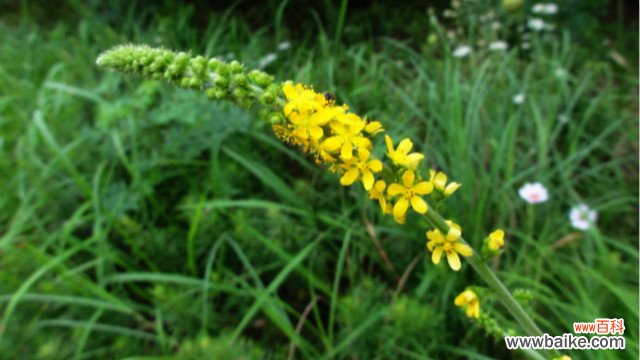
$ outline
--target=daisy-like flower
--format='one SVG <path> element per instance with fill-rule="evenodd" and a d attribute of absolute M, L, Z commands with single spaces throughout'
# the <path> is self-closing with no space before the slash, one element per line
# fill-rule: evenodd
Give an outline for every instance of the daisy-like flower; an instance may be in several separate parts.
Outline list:
<path fill-rule="evenodd" d="M 522 93 L 518 93 L 512 99 L 514 104 L 519 105 L 523 103 L 524 103 L 525 97 L 526 96 Z"/>
<path fill-rule="evenodd" d="M 479 299 L 477 295 L 473 290 L 467 289 L 458 295 L 454 300 L 454 304 L 459 307 L 464 307 L 467 317 L 472 318 L 479 318 L 480 314 L 480 304 Z"/>
<path fill-rule="evenodd" d="M 460 45 L 453 51 L 452 56 L 458 58 L 462 58 L 467 56 L 472 52 L 472 48 L 470 46 L 466 45 Z"/>
<path fill-rule="evenodd" d="M 459 270 L 461 265 L 459 254 L 466 257 L 473 255 L 473 250 L 467 245 L 459 241 L 461 234 L 461 229 L 459 225 L 447 220 L 450 227 L 446 236 L 441 233 L 438 229 L 431 230 L 426 232 L 426 236 L 429 240 L 426 245 L 427 249 L 432 252 L 432 262 L 437 265 L 440 261 L 442 256 L 446 255 L 449 266 L 455 271 Z"/>
<path fill-rule="evenodd" d="M 366 125 L 357 115 L 350 113 L 346 114 L 342 114 L 338 116 L 338 121 L 332 121 L 330 125 L 333 131 L 334 135 L 326 139 L 322 145 L 327 151 L 332 152 L 341 149 L 340 153 L 343 160 L 349 160 L 352 156 L 354 147 L 370 149 L 372 144 L 370 140 L 363 136 L 362 132 Z"/>
<path fill-rule="evenodd" d="M 424 157 L 424 155 L 419 153 L 409 153 L 413 146 L 413 144 L 410 139 L 406 138 L 401 141 L 396 149 L 394 149 L 392 140 L 390 136 L 386 135 L 385 140 L 387 147 L 388 152 L 387 154 L 390 159 L 397 165 L 404 166 L 412 170 L 416 168 L 418 164 Z"/>
<path fill-rule="evenodd" d="M 591 210 L 586 204 L 579 204 L 572 208 L 569 214 L 569 218 L 571 222 L 572 227 L 581 230 L 588 230 L 597 220 L 598 214 L 595 210 Z"/>
<path fill-rule="evenodd" d="M 502 41 L 494 41 L 489 44 L 489 49 L 492 50 L 502 51 L 507 50 L 508 46 L 508 45 L 506 42 Z"/>
<path fill-rule="evenodd" d="M 358 148 L 357 152 L 358 156 L 356 157 L 352 157 L 339 167 L 346 171 L 340 180 L 340 181 L 343 186 L 348 186 L 352 184 L 356 181 L 361 178 L 364 186 L 367 191 L 371 190 L 374 183 L 374 176 L 373 174 L 381 171 L 383 167 L 382 163 L 378 159 L 369 160 L 370 156 L 370 152 L 363 148 Z"/>
<path fill-rule="evenodd" d="M 388 195 L 393 197 L 400 195 L 393 208 L 393 214 L 396 221 L 400 222 L 404 218 L 409 205 L 418 213 L 423 214 L 427 212 L 428 208 L 427 203 L 423 200 L 421 196 L 430 194 L 433 190 L 433 184 L 430 182 L 424 181 L 414 184 L 415 180 L 415 173 L 411 170 L 406 170 L 402 176 L 402 184 L 394 183 L 390 184 L 387 190 Z"/>
<path fill-rule="evenodd" d="M 489 234 L 489 235 L 487 244 L 489 249 L 493 251 L 497 251 L 501 249 L 504 244 L 504 232 L 502 229 L 498 229 Z"/>
<path fill-rule="evenodd" d="M 436 172 L 433 168 L 430 172 L 430 180 L 434 185 L 435 189 L 443 193 L 445 197 L 448 197 L 454 193 L 454 192 L 462 185 L 456 182 L 452 182 L 447 185 L 447 177 L 445 173 L 441 172 Z"/>
<path fill-rule="evenodd" d="M 526 201 L 531 204 L 536 204 L 541 203 L 547 201 L 549 197 L 547 189 L 540 183 L 525 183 L 519 190 L 519 196 Z"/>

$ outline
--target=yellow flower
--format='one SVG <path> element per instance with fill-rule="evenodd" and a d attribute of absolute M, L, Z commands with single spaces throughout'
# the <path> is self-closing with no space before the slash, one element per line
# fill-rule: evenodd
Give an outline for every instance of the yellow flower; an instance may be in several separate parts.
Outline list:
<path fill-rule="evenodd" d="M 386 192 L 391 196 L 402 195 L 396 202 L 393 209 L 394 218 L 399 222 L 404 218 L 409 205 L 417 212 L 423 215 L 428 209 L 426 202 L 422 199 L 420 195 L 427 195 L 433 191 L 433 185 L 429 182 L 423 181 L 414 185 L 415 175 L 412 170 L 406 170 L 402 176 L 402 185 L 397 183 L 392 183 Z"/>
<path fill-rule="evenodd" d="M 371 141 L 362 135 L 365 124 L 357 115 L 349 113 L 349 114 L 338 115 L 338 121 L 332 121 L 330 125 L 335 135 L 325 139 L 322 145 L 328 152 L 333 152 L 341 148 L 341 157 L 345 160 L 349 160 L 353 155 L 353 147 L 369 149 L 371 148 Z"/>
<path fill-rule="evenodd" d="M 300 83 L 293 85 L 290 81 L 281 86 L 287 100 L 283 110 L 287 117 L 294 110 L 303 115 L 313 111 L 320 110 L 327 102 L 324 96 L 315 92 L 311 89 L 307 89 Z"/>
<path fill-rule="evenodd" d="M 340 180 L 341 184 L 345 186 L 351 185 L 361 177 L 364 187 L 367 191 L 371 190 L 374 183 L 374 172 L 380 172 L 382 169 L 382 164 L 378 159 L 369 160 L 370 152 L 363 148 L 358 148 L 357 153 L 358 154 L 357 159 L 352 156 L 349 160 L 345 160 L 344 164 L 340 165 L 341 168 L 346 171 Z"/>
<path fill-rule="evenodd" d="M 448 185 L 446 185 L 447 177 L 445 173 L 441 172 L 435 172 L 434 170 L 430 170 L 430 181 L 434 182 L 435 189 L 443 193 L 447 197 L 453 194 L 453 193 L 462 185 L 456 182 L 452 182 Z"/>
<path fill-rule="evenodd" d="M 489 249 L 493 251 L 498 251 L 504 244 L 504 231 L 501 229 L 497 229 L 489 235 L 489 239 L 488 244 Z"/>
<path fill-rule="evenodd" d="M 388 151 L 388 156 L 395 164 L 406 167 L 411 170 L 415 169 L 420 161 L 424 158 L 424 155 L 419 153 L 409 153 L 413 145 L 410 139 L 406 138 L 401 141 L 398 145 L 397 149 L 394 149 L 392 139 L 386 134 L 385 139 Z"/>
<path fill-rule="evenodd" d="M 567 355 L 563 355 L 555 358 L 552 359 L 555 360 L 571 360 L 571 357 Z"/>
<path fill-rule="evenodd" d="M 460 226 L 450 221 L 446 221 L 450 226 L 446 237 L 437 229 L 426 232 L 426 236 L 429 240 L 426 245 L 428 250 L 432 252 L 432 262 L 438 265 L 442 257 L 445 253 L 446 255 L 449 266 L 455 271 L 459 271 L 461 264 L 458 254 L 465 256 L 471 256 L 473 253 L 472 249 L 467 245 L 460 242 L 461 230 Z"/>
<path fill-rule="evenodd" d="M 479 299 L 477 295 L 474 291 L 467 289 L 458 295 L 454 300 L 454 304 L 459 307 L 464 307 L 467 317 L 472 318 L 479 318 L 480 314 L 480 304 Z"/>
<path fill-rule="evenodd" d="M 323 137 L 323 131 L 322 127 L 328 123 L 332 116 L 331 112 L 326 111 L 323 109 L 312 114 L 304 113 L 291 112 L 287 117 L 293 128 L 293 135 L 302 140 L 306 140 L 311 139 L 316 141 Z"/>
<path fill-rule="evenodd" d="M 365 127 L 364 131 L 372 135 L 375 135 L 379 133 L 384 131 L 384 129 L 382 125 L 379 121 L 371 121 L 373 122 L 368 122 L 366 126 Z"/>
<path fill-rule="evenodd" d="M 380 206 L 382 210 L 383 214 L 390 213 L 391 212 L 387 205 L 386 199 L 384 193 L 386 186 L 386 182 L 383 180 L 378 180 L 369 191 L 369 198 L 373 200 L 378 200 Z"/>

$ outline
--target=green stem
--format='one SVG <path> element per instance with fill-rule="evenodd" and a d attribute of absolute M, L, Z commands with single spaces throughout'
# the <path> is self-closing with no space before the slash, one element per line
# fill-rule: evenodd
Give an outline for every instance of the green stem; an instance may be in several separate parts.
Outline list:
<path fill-rule="evenodd" d="M 494 272 L 485 264 L 474 250 L 473 256 L 465 257 L 470 264 L 477 273 L 495 292 L 496 297 L 500 300 L 507 309 L 523 328 L 528 335 L 533 336 L 543 336 L 542 332 L 531 318 L 498 278 Z M 441 215 L 436 211 L 430 207 L 425 216 L 435 227 L 445 234 L 449 231 L 449 226 Z M 468 244 L 462 237 L 458 240 L 468 245 Z"/>

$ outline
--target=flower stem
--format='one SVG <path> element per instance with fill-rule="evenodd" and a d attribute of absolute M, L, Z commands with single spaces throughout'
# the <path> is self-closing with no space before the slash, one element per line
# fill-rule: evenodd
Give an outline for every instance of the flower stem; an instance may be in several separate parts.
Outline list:
<path fill-rule="evenodd" d="M 518 302 L 511 294 L 496 275 L 486 264 L 474 250 L 473 255 L 465 258 L 476 272 L 495 292 L 496 297 L 500 300 L 507 309 L 522 327 L 529 336 L 543 336 L 542 332 L 535 323 Z M 437 211 L 430 207 L 425 216 L 430 222 L 444 234 L 448 233 L 449 227 L 445 220 Z M 465 240 L 460 237 L 459 241 L 469 244 Z"/>

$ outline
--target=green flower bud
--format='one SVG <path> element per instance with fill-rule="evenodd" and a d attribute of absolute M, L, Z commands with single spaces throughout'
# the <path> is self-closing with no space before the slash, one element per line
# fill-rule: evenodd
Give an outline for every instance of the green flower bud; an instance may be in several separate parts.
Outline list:
<path fill-rule="evenodd" d="M 228 77 L 224 76 L 220 76 L 214 82 L 217 87 L 226 88 L 229 86 L 229 81 Z"/>
<path fill-rule="evenodd" d="M 273 104 L 276 98 L 272 93 L 268 92 L 264 92 L 260 97 L 260 102 L 266 105 L 270 105 Z"/>
<path fill-rule="evenodd" d="M 196 88 L 197 88 L 201 87 L 202 83 L 202 82 L 200 79 L 196 78 L 191 78 L 189 82 L 189 87 Z"/>
<path fill-rule="evenodd" d="M 271 85 L 273 81 L 273 77 L 269 75 L 264 72 L 257 70 L 253 70 L 249 73 L 249 77 L 251 81 L 260 87 L 264 89 Z"/>
<path fill-rule="evenodd" d="M 246 75 L 241 73 L 238 73 L 233 76 L 234 83 L 238 86 L 245 87 L 248 85 L 248 80 Z"/>
<path fill-rule="evenodd" d="M 221 63 L 221 61 L 215 58 L 213 58 L 209 60 L 208 64 L 208 68 L 212 71 L 217 71 Z"/>
<path fill-rule="evenodd" d="M 270 121 L 271 125 L 275 125 L 284 123 L 284 119 L 281 113 L 277 112 L 272 112 L 269 117 L 269 123 Z"/>
<path fill-rule="evenodd" d="M 244 70 L 244 66 L 240 63 L 237 61 L 235 60 L 230 63 L 229 64 L 229 71 L 232 73 L 238 73 L 243 71 Z"/>

